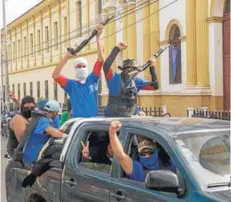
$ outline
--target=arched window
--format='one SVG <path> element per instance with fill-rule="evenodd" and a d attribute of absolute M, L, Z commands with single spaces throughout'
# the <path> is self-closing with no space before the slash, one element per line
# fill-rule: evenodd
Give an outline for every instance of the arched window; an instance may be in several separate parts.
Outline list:
<path fill-rule="evenodd" d="M 169 37 L 170 46 L 169 51 L 169 78 L 170 84 L 178 84 L 182 83 L 181 62 L 181 42 L 179 36 L 180 38 L 180 31 L 179 27 L 175 24 L 173 24 L 170 30 Z"/>

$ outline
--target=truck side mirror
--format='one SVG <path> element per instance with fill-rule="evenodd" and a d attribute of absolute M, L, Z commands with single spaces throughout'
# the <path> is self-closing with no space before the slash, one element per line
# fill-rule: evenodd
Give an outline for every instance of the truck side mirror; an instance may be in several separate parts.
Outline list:
<path fill-rule="evenodd" d="M 145 182 L 145 186 L 150 189 L 157 191 L 169 192 L 174 193 L 178 193 L 179 185 L 179 181 L 177 175 L 171 171 L 167 170 L 154 170 L 156 171 L 151 171 L 147 174 Z"/>

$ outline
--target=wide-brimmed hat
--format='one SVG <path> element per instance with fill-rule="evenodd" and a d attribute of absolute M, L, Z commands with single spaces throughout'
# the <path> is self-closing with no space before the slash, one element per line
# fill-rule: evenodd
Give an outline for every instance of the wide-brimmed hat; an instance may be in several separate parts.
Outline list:
<path fill-rule="evenodd" d="M 123 70 L 128 67 L 131 67 L 138 68 L 138 64 L 136 59 L 125 59 L 127 60 L 123 60 L 123 65 L 118 67 L 120 68 L 119 69 Z"/>

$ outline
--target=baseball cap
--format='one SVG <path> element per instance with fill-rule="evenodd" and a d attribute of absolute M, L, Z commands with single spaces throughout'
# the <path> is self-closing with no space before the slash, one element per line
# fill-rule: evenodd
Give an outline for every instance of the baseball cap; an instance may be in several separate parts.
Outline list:
<path fill-rule="evenodd" d="M 144 149 L 149 149 L 154 150 L 156 147 L 155 143 L 152 141 L 145 139 L 146 140 L 142 140 L 138 145 L 138 152 L 140 152 Z"/>

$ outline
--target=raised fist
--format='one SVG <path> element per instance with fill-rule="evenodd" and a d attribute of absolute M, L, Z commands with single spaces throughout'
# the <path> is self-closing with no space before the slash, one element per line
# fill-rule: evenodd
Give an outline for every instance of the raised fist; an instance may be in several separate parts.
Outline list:
<path fill-rule="evenodd" d="M 104 27 L 102 24 L 98 24 L 96 28 L 97 32 L 96 36 L 98 37 L 102 34 Z"/>
<path fill-rule="evenodd" d="M 116 46 L 121 50 L 123 50 L 127 48 L 127 44 L 125 42 L 121 42 Z"/>
<path fill-rule="evenodd" d="M 120 121 L 112 121 L 109 128 L 109 133 L 115 133 L 119 131 L 122 125 Z"/>

